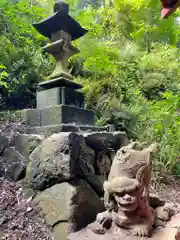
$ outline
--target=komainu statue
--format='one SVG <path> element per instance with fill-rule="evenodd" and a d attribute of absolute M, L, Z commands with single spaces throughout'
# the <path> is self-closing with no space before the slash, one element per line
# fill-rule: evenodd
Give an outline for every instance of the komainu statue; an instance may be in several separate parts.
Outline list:
<path fill-rule="evenodd" d="M 149 147 L 142 150 L 136 150 L 136 145 L 139 143 L 133 142 L 128 145 L 118 150 L 114 158 L 108 178 L 108 180 L 104 182 L 104 202 L 106 211 L 98 214 L 94 225 L 89 226 L 94 233 L 103 234 L 114 225 L 121 228 L 128 229 L 132 232 L 133 235 L 140 236 L 151 236 L 152 230 L 156 223 L 157 218 L 166 221 L 170 219 L 170 209 L 164 205 L 164 202 L 156 198 L 151 198 L 149 194 L 149 189 L 151 178 L 153 153 L 155 153 L 157 148 L 157 144 L 151 144 Z"/>

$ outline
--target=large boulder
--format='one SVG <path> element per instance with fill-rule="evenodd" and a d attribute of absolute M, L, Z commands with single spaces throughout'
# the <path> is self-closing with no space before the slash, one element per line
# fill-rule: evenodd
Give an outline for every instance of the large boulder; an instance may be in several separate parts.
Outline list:
<path fill-rule="evenodd" d="M 88 146 L 90 147 L 96 152 L 104 151 L 107 152 L 111 149 L 115 151 L 115 152 L 120 148 L 123 146 L 128 144 L 128 140 L 127 136 L 125 132 L 92 132 L 90 133 L 84 133 L 83 135 Z"/>
<path fill-rule="evenodd" d="M 101 151 L 96 154 L 95 163 L 95 173 L 99 175 L 109 176 L 107 175 L 109 174 L 112 163 L 112 159 L 111 158 L 112 156 L 109 157 L 104 151 Z"/>
<path fill-rule="evenodd" d="M 22 156 L 14 147 L 10 147 L 6 149 L 5 150 L 2 156 L 3 161 L 3 165 L 2 165 L 1 166 L 1 171 L 3 172 L 2 176 L 3 174 L 5 177 L 13 179 L 15 181 L 17 181 L 25 177 L 26 167 L 27 163 L 27 159 Z M 1 161 L 1 165 L 2 163 Z"/>
<path fill-rule="evenodd" d="M 99 197 L 103 197 L 104 193 L 103 186 L 104 181 L 106 180 L 104 176 L 103 175 L 89 174 L 85 176 L 85 179 L 90 185 L 93 189 L 98 195 Z"/>
<path fill-rule="evenodd" d="M 94 151 L 87 146 L 83 136 L 77 133 L 65 132 L 60 132 L 62 133 L 54 134 L 46 139 L 31 153 L 30 158 L 30 162 L 27 169 L 26 181 L 28 181 L 33 188 L 37 190 L 43 190 L 56 184 L 62 182 L 67 181 L 71 179 L 78 178 L 84 178 L 88 175 L 94 174 Z"/>
<path fill-rule="evenodd" d="M 3 151 L 10 146 L 10 139 L 8 137 L 1 135 L 0 136 L 0 153 L 1 155 Z"/>
<path fill-rule="evenodd" d="M 87 226 L 87 225 L 95 220 L 97 213 L 102 212 L 104 208 L 102 203 L 98 196 L 91 187 L 85 180 L 76 180 L 69 183 L 66 182 L 58 184 L 52 187 L 45 190 L 35 197 L 34 201 L 40 208 L 45 218 L 45 221 L 52 227 L 54 235 L 57 240 L 62 239 L 60 240 L 65 240 L 68 234 L 68 233 L 77 231 Z"/>
<path fill-rule="evenodd" d="M 18 152 L 22 155 L 27 158 L 29 158 L 29 156 L 35 148 L 41 144 L 44 139 L 44 137 L 43 135 L 31 134 L 24 134 L 16 133 L 13 137 L 13 141 L 12 139 L 13 144 Z"/>

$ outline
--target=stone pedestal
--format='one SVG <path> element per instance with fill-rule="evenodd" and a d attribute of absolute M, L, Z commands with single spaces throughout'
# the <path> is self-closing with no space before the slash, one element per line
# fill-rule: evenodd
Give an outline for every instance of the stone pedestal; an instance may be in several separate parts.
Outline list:
<path fill-rule="evenodd" d="M 38 134 L 43 134 L 46 136 L 48 136 L 54 133 L 63 132 L 70 132 L 68 131 L 75 132 L 80 130 L 83 131 L 109 131 L 109 127 L 107 126 L 95 126 L 94 123 L 94 112 L 89 110 L 87 110 L 73 106 L 64 105 L 60 104 L 62 105 L 58 105 L 44 108 L 40 109 L 28 109 L 24 110 L 22 118 L 26 124 L 27 125 L 26 130 L 25 132 L 29 134 L 31 133 Z"/>
<path fill-rule="evenodd" d="M 82 88 L 82 85 L 76 83 L 63 77 L 40 83 L 37 88 L 37 109 L 28 109 L 24 111 L 24 122 L 28 125 L 26 133 L 42 133 L 48 136 L 56 132 L 67 131 L 77 131 L 81 130 L 84 131 L 88 130 L 97 131 L 107 131 L 109 127 L 94 126 L 95 120 L 93 111 L 84 109 L 84 97 L 83 93 L 77 91 Z"/>
<path fill-rule="evenodd" d="M 84 109 L 84 95 L 79 91 L 82 87 L 82 85 L 74 82 L 63 77 L 58 78 L 54 79 L 40 83 L 37 87 L 37 97 L 36 99 L 37 109 L 26 109 L 23 114 L 23 119 L 27 126 L 26 133 L 33 133 L 37 134 L 41 133 L 48 136 L 54 133 L 62 132 L 62 131 L 66 132 L 70 131 L 74 132 L 79 130 L 84 131 L 90 130 L 93 131 L 108 131 L 108 127 L 95 126 L 94 123 L 95 123 L 94 112 L 90 110 Z"/>
<path fill-rule="evenodd" d="M 45 82 L 43 82 L 38 85 L 37 92 L 37 108 L 40 109 L 44 108 L 61 104 L 65 105 L 74 106 L 81 108 L 85 107 L 84 106 L 84 94 L 75 90 L 82 88 L 82 85 L 76 83 L 65 78 L 61 77 Z"/>
<path fill-rule="evenodd" d="M 74 82 L 63 77 L 59 77 L 59 78 L 44 82 L 40 83 L 37 88 L 37 112 L 36 110 L 37 118 L 40 114 L 39 120 L 40 119 L 39 125 L 42 126 L 73 123 L 80 125 L 94 125 L 94 112 L 92 111 L 83 109 L 84 105 L 84 97 L 83 93 L 77 91 L 82 88 L 82 85 Z"/>
<path fill-rule="evenodd" d="M 56 61 L 56 65 L 52 74 L 48 77 L 48 81 L 44 81 L 37 86 L 37 94 L 36 103 L 37 109 L 27 109 L 24 113 L 25 122 L 28 126 L 27 129 L 27 133 L 42 133 L 46 135 L 49 135 L 56 132 L 65 131 L 91 130 L 96 131 L 102 131 L 107 129 L 107 127 L 98 127 L 94 126 L 95 119 L 94 118 L 94 111 L 84 109 L 84 95 L 79 91 L 83 86 L 80 84 L 73 82 L 73 78 L 68 69 L 68 59 L 79 52 L 79 51 L 76 47 L 72 45 L 72 41 L 84 36 L 87 32 L 78 22 L 69 15 L 69 8 L 67 3 L 59 2 L 54 5 L 54 14 L 38 23 L 32 25 L 38 30 L 38 32 L 50 39 L 50 43 L 43 47 L 43 51 L 53 56 Z"/>

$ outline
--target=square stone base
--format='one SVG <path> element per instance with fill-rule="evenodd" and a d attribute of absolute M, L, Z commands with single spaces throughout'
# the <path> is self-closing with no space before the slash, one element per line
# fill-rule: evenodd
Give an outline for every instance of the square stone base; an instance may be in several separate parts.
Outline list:
<path fill-rule="evenodd" d="M 57 88 L 46 89 L 41 91 L 37 91 L 37 96 L 36 101 L 37 109 L 40 109 L 58 105 L 61 104 L 67 105 L 71 105 L 81 108 L 85 107 L 84 106 L 84 97 L 83 93 L 79 92 L 76 91 L 70 88 L 64 87 L 55 87 Z"/>
<path fill-rule="evenodd" d="M 65 124 L 69 123 L 73 123 L 87 125 L 94 125 L 94 112 L 92 111 L 83 109 L 76 107 L 64 105 L 56 105 L 58 106 L 41 109 L 41 125 L 44 126 L 54 124 L 58 124 L 65 123 Z"/>
<path fill-rule="evenodd" d="M 65 124 L 74 123 L 80 125 L 94 125 L 94 112 L 92 111 L 72 106 L 62 105 L 57 105 L 57 106 L 40 109 L 28 109 L 24 110 L 23 117 L 24 121 L 27 125 L 31 127 L 40 126 L 44 126 L 61 124 Z"/>
<path fill-rule="evenodd" d="M 85 132 L 98 132 L 109 131 L 109 127 L 107 126 L 98 126 L 84 125 L 66 124 L 60 124 L 56 125 L 41 126 L 37 127 L 26 127 L 24 130 L 25 133 L 28 134 L 42 134 L 46 137 L 51 135 L 55 133 L 64 132 L 76 132 L 80 131 Z"/>

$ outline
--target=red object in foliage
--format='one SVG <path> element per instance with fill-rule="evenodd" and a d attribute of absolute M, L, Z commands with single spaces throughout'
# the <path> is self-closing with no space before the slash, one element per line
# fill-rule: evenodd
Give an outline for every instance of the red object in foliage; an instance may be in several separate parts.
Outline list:
<path fill-rule="evenodd" d="M 168 18 L 168 16 L 172 14 L 180 5 L 180 0 L 161 0 L 162 8 L 161 13 L 161 17 L 164 18 Z"/>

